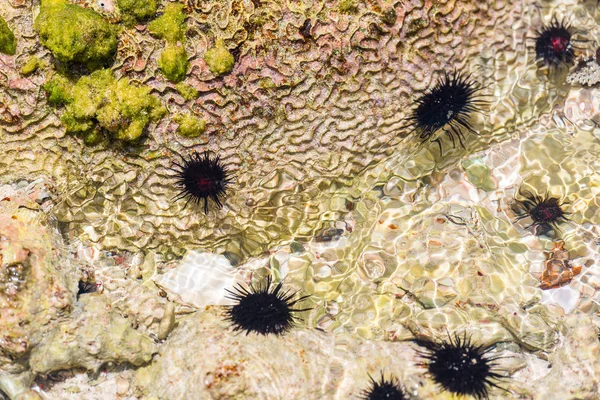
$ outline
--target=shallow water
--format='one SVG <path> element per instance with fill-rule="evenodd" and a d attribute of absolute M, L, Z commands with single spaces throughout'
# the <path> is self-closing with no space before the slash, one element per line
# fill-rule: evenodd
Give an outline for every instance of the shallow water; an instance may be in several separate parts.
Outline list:
<path fill-rule="evenodd" d="M 57 256 L 66 266 L 65 287 L 72 288 L 84 271 L 98 281 L 98 293 L 116 314 L 106 320 L 127 317 L 135 331 L 152 341 L 151 361 L 137 365 L 126 359 L 90 357 L 103 365 L 100 373 L 85 374 L 60 367 L 41 373 L 28 365 L 26 354 L 17 361 L 0 351 L 0 390 L 12 394 L 31 386 L 44 398 L 189 398 L 192 390 L 201 398 L 357 398 L 371 376 L 383 371 L 396 374 L 415 398 L 450 398 L 426 375 L 411 339 L 421 337 L 444 341 L 450 334 L 467 334 L 476 344 L 497 344 L 507 391 L 491 390 L 494 398 L 593 398 L 598 392 L 600 255 L 600 138 L 597 89 L 568 82 L 569 68 L 550 68 L 535 57 L 535 33 L 555 17 L 573 26 L 576 62 L 595 62 L 600 14 L 594 1 L 390 2 L 370 1 L 347 10 L 337 1 L 188 2 L 185 48 L 191 60 L 185 82 L 199 91 L 198 98 L 186 100 L 161 74 L 157 62 L 164 43 L 149 34 L 143 23 L 120 31 L 117 54 L 110 68 L 119 76 L 150 87 L 168 110 L 165 118 L 148 126 L 144 138 L 133 144 L 107 140 L 95 146 L 86 146 L 80 137 L 66 133 L 60 119 L 64 110 L 50 106 L 41 87 L 60 65 L 40 43 L 32 24 L 40 3 L 12 0 L 0 3 L 0 13 L 17 35 L 17 55 L 0 55 L 0 139 L 4 150 L 0 165 L 3 200 L 0 211 L 10 216 L 30 207 L 42 216 L 26 217 L 59 232 Z M 299 297 L 307 294 L 297 329 L 280 339 L 238 338 L 221 319 L 227 285 L 259 285 L 270 275 Z M 435 141 L 420 141 L 407 120 L 417 101 L 447 71 L 470 74 L 486 104 L 479 113 L 470 113 L 469 121 L 477 135 L 464 130 L 464 149 L 438 130 L 443 153 Z M 175 198 L 173 162 L 208 148 L 234 173 L 221 210 L 211 201 L 208 213 Z M 533 226 L 530 218 L 519 219 L 524 193 L 559 199 L 568 218 L 553 229 Z M 582 270 L 558 289 L 539 289 L 555 241 L 563 239 L 569 258 L 565 266 Z M 212 75 L 203 56 L 221 38 L 236 58 L 233 72 L 220 77 Z M 48 345 L 46 332 L 87 311 L 74 297 L 71 307 L 79 311 L 49 318 L 48 326 L 28 332 L 31 349 Z M 177 134 L 176 114 L 189 111 L 206 121 L 207 132 L 193 139 Z M 47 63 L 27 77 L 18 71 L 31 55 Z M 184 342 L 205 354 L 187 368 Z M 310 367 L 301 368 L 294 355 L 307 352 Z M 292 350 L 279 360 L 287 336 Z M 166 341 L 158 340 L 173 317 Z M 169 302 L 175 305 L 175 316 L 166 317 Z M 74 360 L 71 366 L 90 368 Z M 566 383 L 557 387 L 562 372 Z"/>

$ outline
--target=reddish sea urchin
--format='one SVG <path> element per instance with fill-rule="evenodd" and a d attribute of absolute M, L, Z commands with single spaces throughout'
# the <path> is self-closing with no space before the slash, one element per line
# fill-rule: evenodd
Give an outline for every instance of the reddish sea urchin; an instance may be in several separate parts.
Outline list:
<path fill-rule="evenodd" d="M 371 383 L 370 387 L 362 392 L 362 400 L 403 400 L 408 399 L 404 389 L 398 381 L 393 378 L 387 379 L 386 380 L 382 372 L 380 381 L 376 381 L 373 377 L 369 376 Z"/>
<path fill-rule="evenodd" d="M 456 334 L 454 338 L 450 337 L 448 342 L 436 342 L 428 340 L 417 340 L 415 342 L 426 349 L 419 354 L 426 360 L 420 365 L 427 368 L 429 374 L 436 383 L 449 392 L 460 395 L 469 395 L 479 399 L 488 398 L 488 393 L 491 387 L 496 387 L 503 390 L 495 382 L 503 377 L 494 371 L 495 361 L 500 357 L 489 357 L 488 354 L 496 345 L 484 347 L 472 344 L 470 339 L 465 334 L 462 339 Z"/>
<path fill-rule="evenodd" d="M 518 221 L 530 217 L 533 222 L 526 228 L 534 227 L 534 231 L 538 234 L 547 231 L 551 227 L 557 230 L 559 222 L 568 222 L 567 215 L 562 208 L 564 204 L 559 198 L 551 197 L 542 197 L 534 194 L 528 191 L 522 192 L 518 193 L 522 200 L 516 200 L 516 204 L 519 208 L 514 211 L 518 214 L 515 221 Z"/>
<path fill-rule="evenodd" d="M 205 151 L 203 155 L 197 152 L 192 153 L 189 159 L 182 158 L 182 164 L 174 163 L 177 168 L 172 168 L 176 173 L 177 185 L 181 190 L 179 194 L 175 196 L 175 200 L 187 198 L 184 209 L 190 201 L 197 204 L 203 201 L 203 209 L 206 214 L 208 211 L 208 199 L 210 198 L 217 204 L 218 208 L 222 208 L 222 197 L 225 195 L 227 187 L 231 181 L 227 168 L 221 164 L 219 156 L 210 159 L 209 151 Z"/>
<path fill-rule="evenodd" d="M 542 60 L 549 66 L 556 67 L 563 65 L 568 66 L 572 64 L 575 58 L 574 49 L 572 38 L 575 33 L 571 26 L 563 20 L 559 22 L 555 16 L 554 16 L 550 25 L 543 25 L 541 30 L 536 31 L 535 45 L 536 55 L 537 59 Z"/>
<path fill-rule="evenodd" d="M 227 290 L 229 294 L 228 298 L 237 302 L 227 310 L 227 320 L 231 321 L 235 331 L 246 331 L 246 335 L 252 332 L 264 335 L 272 334 L 281 335 L 292 329 L 295 325 L 297 319 L 294 313 L 306 311 L 310 309 L 295 309 L 293 305 L 310 296 L 304 296 L 292 301 L 296 293 L 282 290 L 283 282 L 279 282 L 275 287 L 271 289 L 272 278 L 268 277 L 265 284 L 256 288 L 251 285 L 249 290 L 238 284 L 233 291 Z"/>
<path fill-rule="evenodd" d="M 480 88 L 476 82 L 471 79 L 470 75 L 465 75 L 455 70 L 452 74 L 446 73 L 436 82 L 435 86 L 416 100 L 417 106 L 406 120 L 415 126 L 410 132 L 417 132 L 421 141 L 426 141 L 432 138 L 437 131 L 443 129 L 445 133 L 451 140 L 454 148 L 457 140 L 464 149 L 462 128 L 478 135 L 469 121 L 469 115 L 473 112 L 481 112 L 481 108 L 487 103 L 478 92 Z M 437 143 L 442 155 L 442 147 L 439 137 L 432 140 Z"/>

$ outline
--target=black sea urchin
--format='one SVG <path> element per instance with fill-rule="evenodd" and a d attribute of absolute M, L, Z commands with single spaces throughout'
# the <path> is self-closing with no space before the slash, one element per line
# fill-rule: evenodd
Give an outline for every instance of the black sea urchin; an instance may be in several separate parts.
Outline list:
<path fill-rule="evenodd" d="M 562 65 L 571 65 L 575 59 L 574 48 L 572 38 L 575 33 L 570 25 L 563 20 L 559 22 L 554 16 L 550 25 L 544 25 L 540 31 L 536 31 L 535 45 L 536 55 L 537 59 L 542 60 L 548 65 L 554 67 Z"/>
<path fill-rule="evenodd" d="M 388 380 L 385 379 L 383 373 L 379 382 L 370 376 L 371 384 L 369 388 L 363 391 L 362 396 L 362 400 L 403 400 L 408 399 L 403 388 L 397 380 L 392 378 Z"/>
<path fill-rule="evenodd" d="M 548 230 L 550 226 L 558 230 L 558 222 L 567 222 L 568 218 L 562 208 L 564 204 L 559 198 L 551 197 L 541 197 L 529 192 L 523 192 L 519 191 L 519 195 L 524 199 L 515 201 L 521 208 L 516 210 L 517 216 L 515 222 L 530 217 L 533 222 L 526 228 L 534 227 L 535 232 L 543 232 Z"/>
<path fill-rule="evenodd" d="M 282 335 L 293 328 L 297 320 L 293 313 L 306 311 L 310 309 L 293 309 L 294 305 L 309 296 L 304 296 L 292 301 L 296 293 L 282 290 L 283 282 L 279 282 L 271 291 L 272 278 L 268 277 L 265 285 L 256 288 L 251 285 L 249 290 L 238 284 L 235 288 L 235 292 L 227 290 L 229 294 L 228 298 L 236 302 L 227 311 L 227 320 L 231 321 L 235 331 L 246 331 L 246 335 L 252 332 L 264 335 L 271 334 Z"/>
<path fill-rule="evenodd" d="M 486 399 L 491 386 L 502 389 L 494 381 L 503 377 L 492 370 L 498 357 L 488 357 L 487 353 L 495 347 L 494 345 L 486 347 L 473 345 L 465 335 L 462 339 L 458 336 L 450 337 L 448 342 L 435 342 L 427 340 L 416 340 L 417 344 L 427 349 L 419 354 L 426 360 L 421 365 L 427 368 L 429 374 L 436 383 L 449 392 L 460 395 L 470 395 L 478 399 Z"/>
<path fill-rule="evenodd" d="M 454 148 L 456 138 L 460 144 L 464 148 L 462 128 L 476 134 L 469 120 L 470 112 L 481 112 L 481 107 L 487 104 L 478 93 L 480 87 L 467 75 L 455 71 L 451 74 L 445 73 L 437 82 L 435 86 L 416 100 L 417 106 L 406 120 L 415 126 L 410 133 L 417 132 L 422 142 L 430 139 L 441 128 L 451 140 Z M 437 143 L 442 154 L 440 138 L 432 140 Z"/>
<path fill-rule="evenodd" d="M 192 153 L 189 159 L 183 159 L 182 164 L 174 163 L 178 169 L 171 169 L 177 173 L 177 185 L 181 190 L 179 194 L 173 199 L 177 200 L 187 198 L 184 209 L 190 201 L 197 204 L 203 201 L 204 212 L 208 213 L 208 199 L 211 198 L 220 209 L 222 206 L 221 198 L 225 195 L 227 187 L 231 180 L 228 176 L 227 168 L 220 163 L 219 155 L 211 159 L 207 150 L 202 155 L 197 152 Z"/>

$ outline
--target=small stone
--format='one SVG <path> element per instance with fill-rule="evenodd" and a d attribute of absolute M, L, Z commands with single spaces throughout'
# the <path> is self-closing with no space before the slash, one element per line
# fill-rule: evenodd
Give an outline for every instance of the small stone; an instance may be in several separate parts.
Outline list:
<path fill-rule="evenodd" d="M 119 376 L 116 380 L 116 391 L 119 396 L 123 396 L 126 395 L 129 390 L 129 382 L 128 380 L 124 378 Z"/>
<path fill-rule="evenodd" d="M 33 390 L 30 389 L 20 394 L 16 397 L 16 400 L 42 400 L 42 398 L 38 393 Z"/>
<path fill-rule="evenodd" d="M 169 302 L 166 306 L 163 316 L 159 326 L 159 330 L 158 339 L 162 340 L 166 339 L 169 334 L 173 329 L 175 325 L 175 310 L 173 302 Z"/>

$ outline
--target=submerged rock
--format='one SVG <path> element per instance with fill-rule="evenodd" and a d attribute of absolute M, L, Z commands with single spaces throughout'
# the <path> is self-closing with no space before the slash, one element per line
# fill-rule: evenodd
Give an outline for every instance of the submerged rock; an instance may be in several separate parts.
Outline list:
<path fill-rule="evenodd" d="M 17 214 L 0 214 L 0 321 L 0 365 L 10 362 L 6 357 L 15 360 L 25 356 L 35 343 L 37 334 L 47 329 L 54 319 L 69 314 L 75 301 L 75 294 L 77 290 L 77 276 L 76 269 L 68 263 L 61 262 L 61 244 L 54 232 L 46 225 L 44 215 L 33 211 L 20 209 Z"/>
<path fill-rule="evenodd" d="M 156 346 L 151 339 L 132 328 L 130 321 L 111 309 L 111 305 L 101 295 L 91 294 L 86 296 L 82 296 L 70 320 L 61 324 L 46 335 L 40 344 L 33 349 L 30 358 L 30 366 L 32 371 L 39 374 L 47 374 L 54 371 L 82 368 L 92 371 L 96 371 L 107 362 L 122 363 L 128 363 L 137 366 L 147 363 L 156 352 Z"/>

